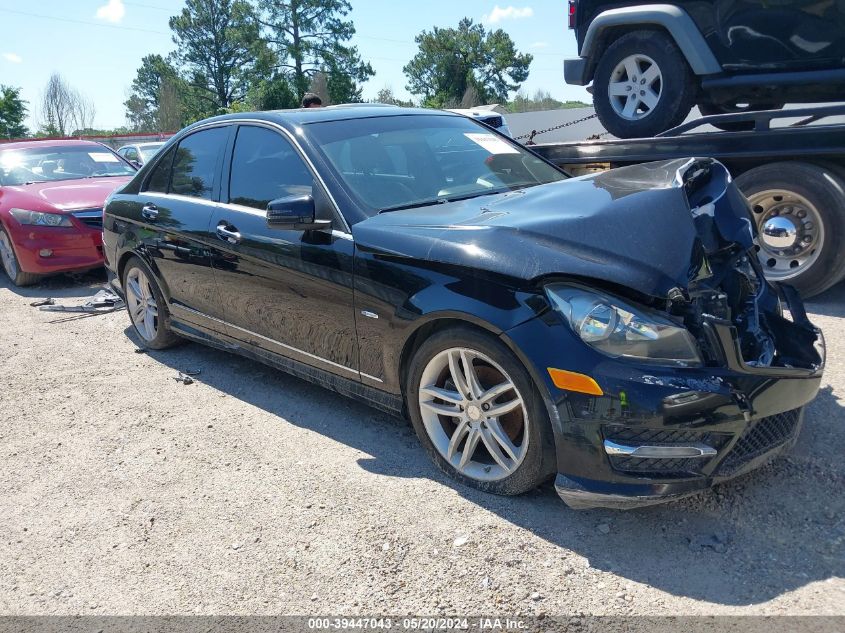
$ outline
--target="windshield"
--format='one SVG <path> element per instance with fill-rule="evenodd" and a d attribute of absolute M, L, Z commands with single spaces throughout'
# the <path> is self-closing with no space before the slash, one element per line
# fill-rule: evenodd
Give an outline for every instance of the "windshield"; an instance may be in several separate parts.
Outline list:
<path fill-rule="evenodd" d="M 139 150 L 144 162 L 148 162 L 159 150 L 165 143 L 160 143 L 153 145 L 145 145 L 139 146 Z"/>
<path fill-rule="evenodd" d="M 509 140 L 495 134 L 485 127 L 463 117 L 413 115 L 384 117 L 312 124 L 308 130 L 347 188 L 370 214 L 514 190 L 565 179 L 565 174 Z"/>
<path fill-rule="evenodd" d="M 70 180 L 94 177 L 123 176 L 134 175 L 135 170 L 108 148 L 94 145 L 78 145 L 76 146 L 48 146 L 0 151 L 0 185 L 22 185 L 31 183 Z"/>

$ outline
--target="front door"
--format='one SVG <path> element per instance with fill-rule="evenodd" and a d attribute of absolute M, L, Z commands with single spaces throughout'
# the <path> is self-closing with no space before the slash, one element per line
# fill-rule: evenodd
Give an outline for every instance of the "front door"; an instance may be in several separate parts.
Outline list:
<path fill-rule="evenodd" d="M 223 312 L 231 335 L 256 346 L 347 378 L 359 379 L 353 303 L 353 265 L 354 245 L 349 235 L 339 230 L 306 231 L 269 228 L 265 212 L 270 201 L 290 195 L 314 194 L 319 214 L 338 223 L 326 195 L 295 147 L 277 130 L 257 125 L 243 125 L 238 128 L 231 159 L 224 164 L 221 200 L 212 217 L 211 230 L 219 232 L 214 263 Z"/>

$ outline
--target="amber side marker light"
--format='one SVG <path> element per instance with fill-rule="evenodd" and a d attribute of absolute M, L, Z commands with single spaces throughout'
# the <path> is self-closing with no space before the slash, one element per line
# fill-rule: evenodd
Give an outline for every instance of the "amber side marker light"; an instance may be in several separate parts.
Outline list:
<path fill-rule="evenodd" d="M 554 368 L 546 368 L 555 386 L 561 389 L 583 393 L 591 395 L 600 396 L 604 395 L 602 390 L 592 377 L 582 374 Z"/>

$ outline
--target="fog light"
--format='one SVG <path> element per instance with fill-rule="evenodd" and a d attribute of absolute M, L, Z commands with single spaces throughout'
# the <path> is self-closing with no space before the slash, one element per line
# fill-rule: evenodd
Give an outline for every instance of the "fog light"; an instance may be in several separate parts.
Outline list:
<path fill-rule="evenodd" d="M 51 249 L 41 249 L 39 252 L 40 257 L 44 258 L 48 258 L 52 256 L 53 252 Z"/>

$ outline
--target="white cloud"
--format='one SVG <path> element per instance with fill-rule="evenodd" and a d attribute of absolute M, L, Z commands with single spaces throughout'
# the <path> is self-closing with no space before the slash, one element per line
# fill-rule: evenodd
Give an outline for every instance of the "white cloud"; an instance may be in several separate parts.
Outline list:
<path fill-rule="evenodd" d="M 534 13 L 531 7 L 518 8 L 510 5 L 504 8 L 502 8 L 496 5 L 490 14 L 485 14 L 482 19 L 485 22 L 493 24 L 497 23 L 503 20 L 514 19 L 519 19 L 532 17 Z"/>
<path fill-rule="evenodd" d="M 103 20 L 114 23 L 120 23 L 125 14 L 125 7 L 122 0 L 108 0 L 107 4 L 97 9 L 96 13 L 96 17 Z"/>
<path fill-rule="evenodd" d="M 18 55 L 14 53 L 8 52 L 7 53 L 3 53 L 2 57 L 8 61 L 12 63 L 18 64 L 23 62 L 22 58 Z"/>
<path fill-rule="evenodd" d="M 536 49 L 540 49 L 549 47 L 549 43 L 544 41 L 538 41 L 531 44 L 531 48 Z"/>

